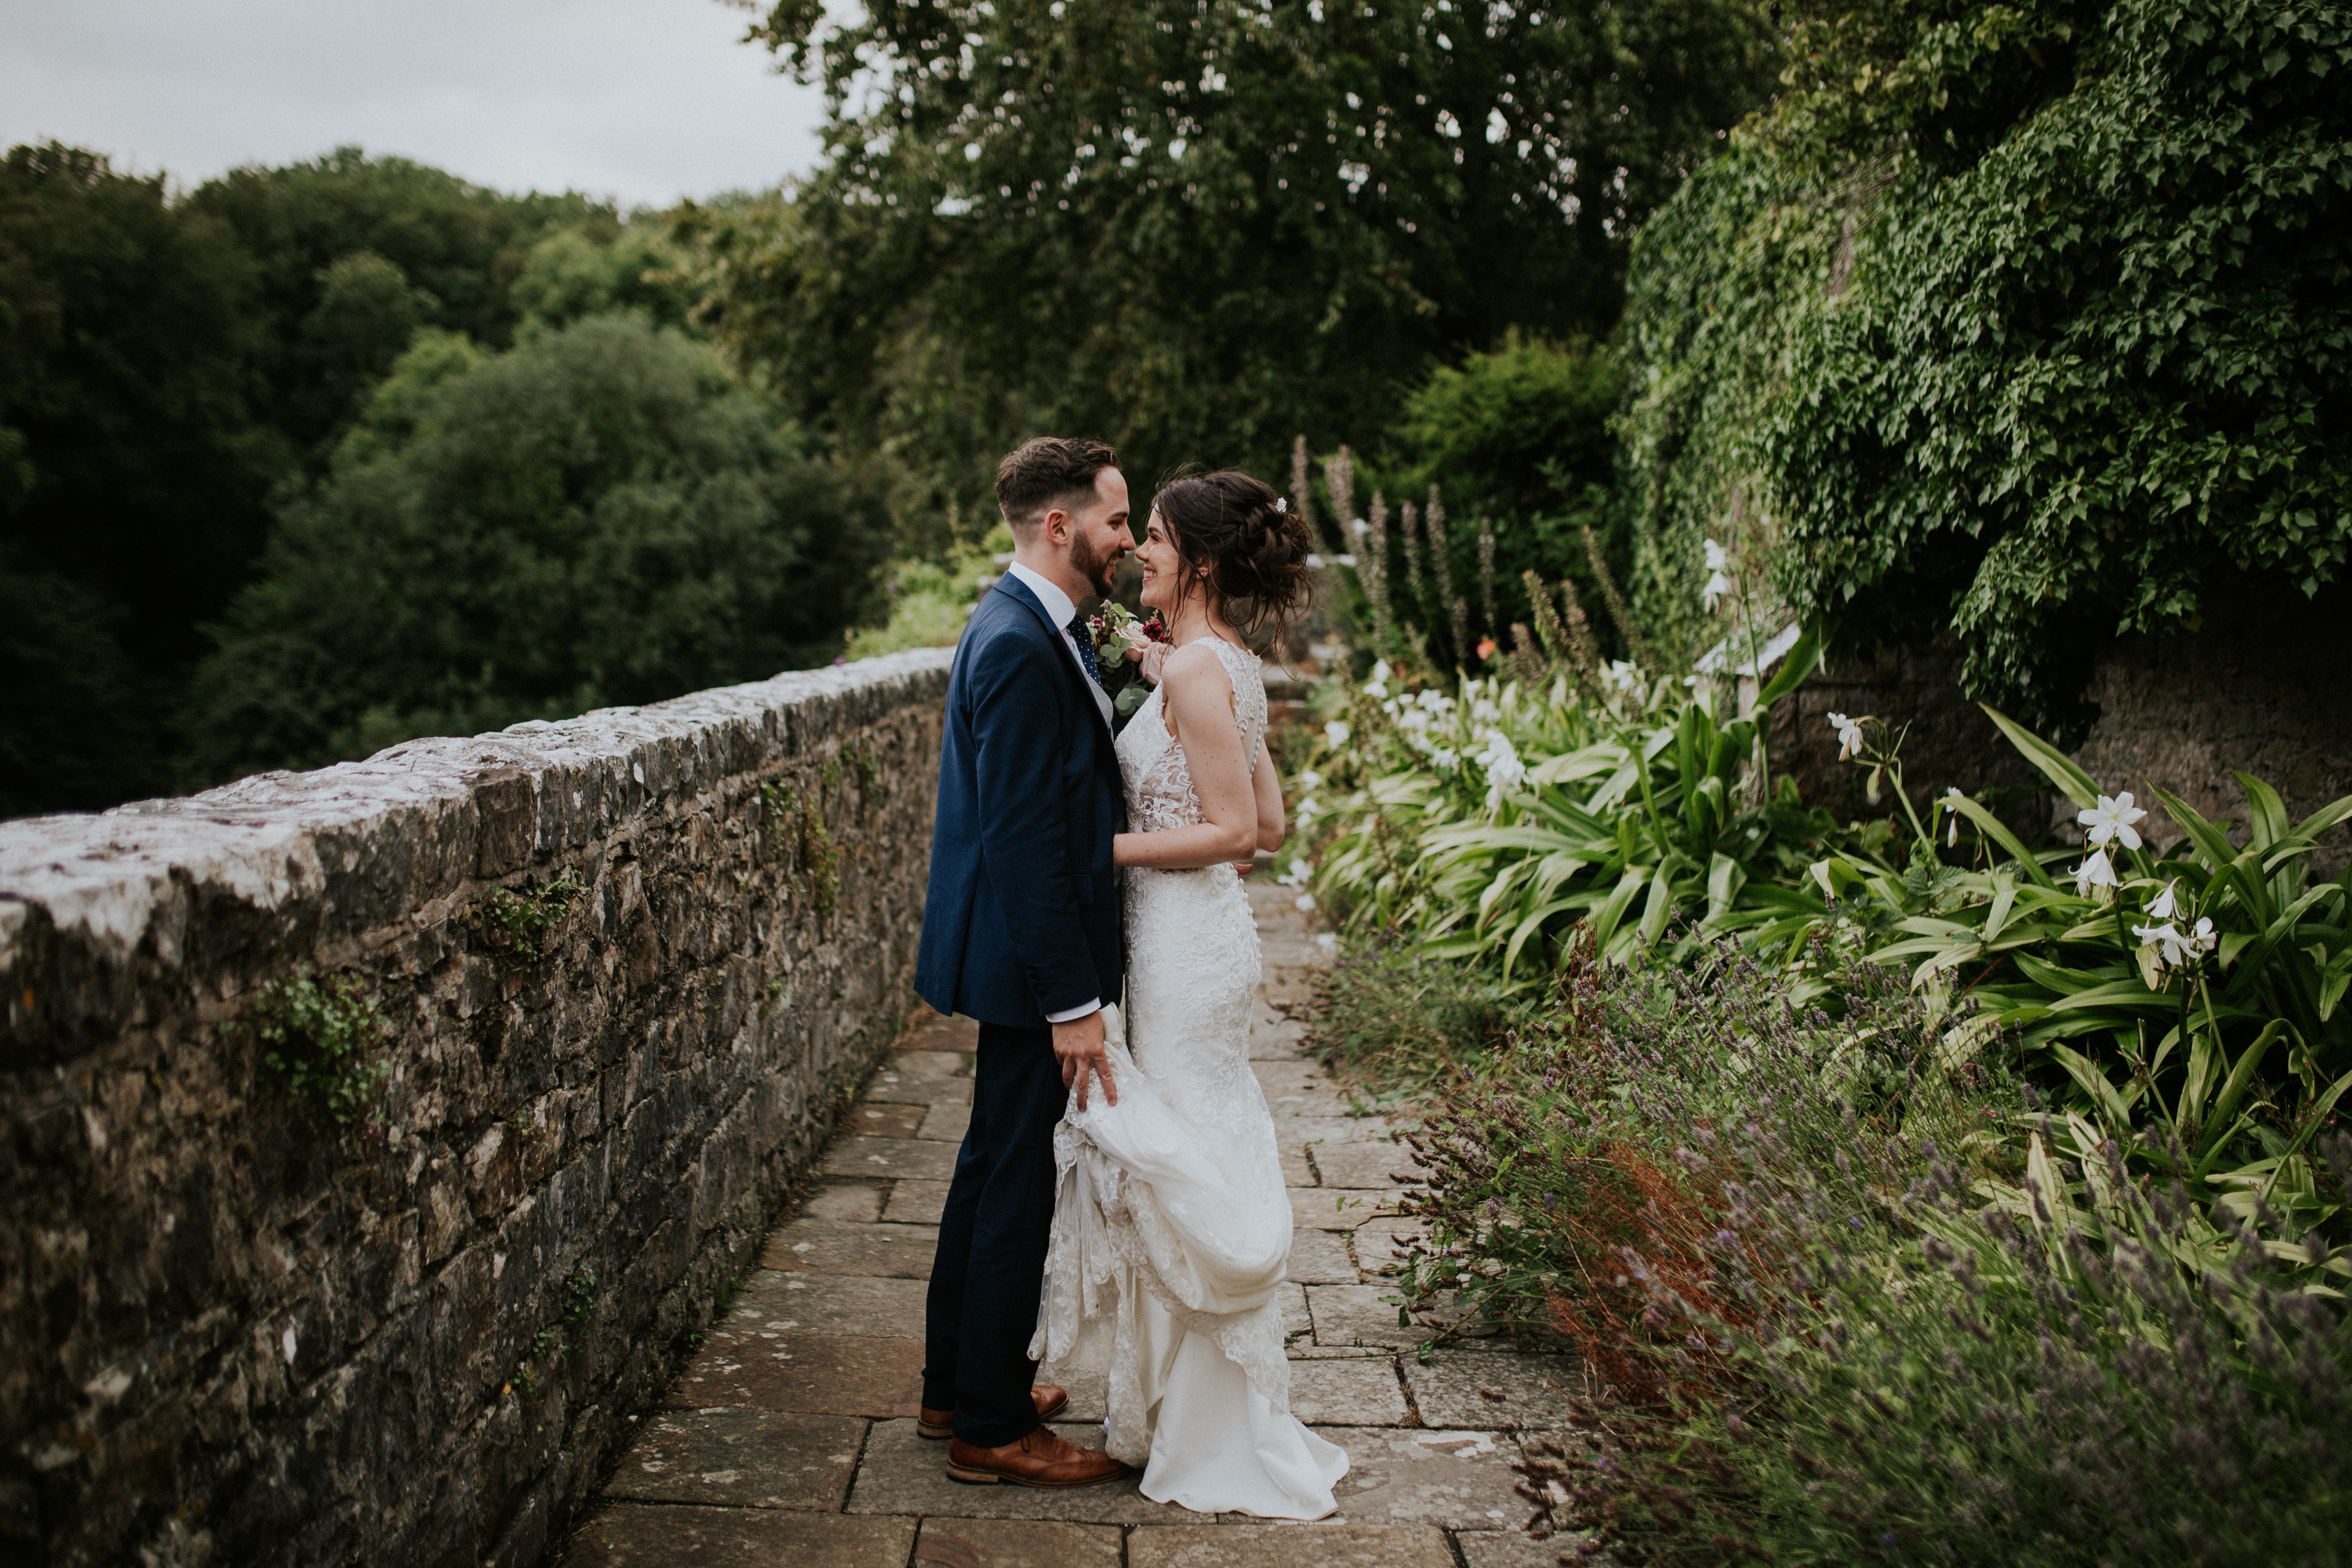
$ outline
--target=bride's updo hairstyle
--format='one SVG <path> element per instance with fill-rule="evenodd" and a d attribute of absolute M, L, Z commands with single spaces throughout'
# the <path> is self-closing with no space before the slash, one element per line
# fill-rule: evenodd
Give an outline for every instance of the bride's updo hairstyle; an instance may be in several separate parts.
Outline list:
<path fill-rule="evenodd" d="M 1312 596 L 1307 558 L 1313 541 L 1299 511 L 1260 480 L 1234 469 L 1174 479 L 1160 489 L 1152 503 L 1183 566 L 1179 593 L 1186 596 L 1202 587 L 1211 595 L 1211 607 L 1255 647 L 1263 648 L 1283 638 Z"/>

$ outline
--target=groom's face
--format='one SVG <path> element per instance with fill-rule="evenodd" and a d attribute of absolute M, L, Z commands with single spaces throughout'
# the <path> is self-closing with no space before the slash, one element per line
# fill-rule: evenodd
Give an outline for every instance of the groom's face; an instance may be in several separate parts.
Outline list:
<path fill-rule="evenodd" d="M 1134 545 L 1129 525 L 1129 500 L 1127 483 L 1118 469 L 1108 467 L 1097 472 L 1091 497 L 1068 512 L 1070 564 L 1099 595 L 1109 596 L 1118 565 Z"/>

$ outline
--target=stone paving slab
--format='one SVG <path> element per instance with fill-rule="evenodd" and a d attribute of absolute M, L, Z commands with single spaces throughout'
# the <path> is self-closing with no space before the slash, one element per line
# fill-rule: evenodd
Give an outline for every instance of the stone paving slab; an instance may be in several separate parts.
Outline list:
<path fill-rule="evenodd" d="M 766 1510 L 614 1504 L 600 1508 L 573 1535 L 563 1560 L 566 1568 L 669 1568 L 687 1563 L 703 1568 L 905 1568 L 916 1542 L 915 1520 L 816 1515 Z"/>
<path fill-rule="evenodd" d="M 848 1223 L 872 1223 L 879 1219 L 886 1189 L 877 1184 L 844 1179 L 824 1183 L 814 1188 L 800 1211 L 806 1217 Z"/>
<path fill-rule="evenodd" d="M 1391 1358 L 1298 1362 L 1291 1364 L 1290 1410 L 1303 1422 L 1315 1426 L 1390 1426 L 1406 1421 L 1409 1409 Z"/>
<path fill-rule="evenodd" d="M 1365 1142 L 1318 1145 L 1310 1151 L 1322 1186 L 1400 1190 L 1424 1184 L 1429 1173 L 1416 1166 L 1412 1150 L 1403 1144 Z"/>
<path fill-rule="evenodd" d="M 875 1423 L 846 1507 L 851 1514 L 919 1514 L 924 1516 L 1038 1520 L 1086 1523 L 1127 1524 L 1196 1518 L 1174 1504 L 1157 1504 L 1139 1495 L 1135 1476 L 1095 1487 L 1064 1489 L 1032 1489 L 1007 1484 L 967 1485 L 950 1480 L 945 1471 L 945 1444 L 920 1439 L 912 1420 Z M 1102 1438 L 1098 1424 L 1055 1423 L 1053 1429 L 1079 1447 L 1100 1448 Z"/>
<path fill-rule="evenodd" d="M 1124 1532 L 1119 1527 L 1018 1521 L 932 1519 L 925 1521 L 912 1558 L 916 1568 L 1121 1568 Z"/>
<path fill-rule="evenodd" d="M 862 1135 L 894 1138 L 914 1138 L 931 1108 L 922 1105 L 866 1102 L 858 1106 L 844 1119 L 843 1131 Z"/>
<path fill-rule="evenodd" d="M 950 1184 L 947 1181 L 901 1180 L 896 1184 L 884 1202 L 881 1216 L 886 1222 L 935 1226 L 940 1222 Z"/>
<path fill-rule="evenodd" d="M 958 1147 L 936 1141 L 910 1138 L 852 1136 L 836 1141 L 827 1151 L 819 1167 L 824 1173 L 845 1176 L 877 1176 L 944 1182 L 951 1178 Z"/>
<path fill-rule="evenodd" d="M 1560 1568 L 1561 1563 L 1580 1563 L 1584 1561 L 1574 1548 L 1580 1537 L 1562 1535 L 1541 1542 L 1516 1529 L 1498 1531 L 1462 1531 L 1457 1537 L 1466 1568 Z"/>
<path fill-rule="evenodd" d="M 892 1058 L 866 1089 L 864 1098 L 868 1103 L 898 1103 L 927 1105 L 934 1103 L 970 1103 L 971 1056 L 960 1053 L 910 1050 Z"/>
<path fill-rule="evenodd" d="M 921 1280 L 815 1275 L 763 1269 L 754 1274 L 722 1326 L 736 1332 L 757 1330 L 875 1337 L 906 1337 L 910 1325 L 919 1332 L 928 1287 Z"/>
<path fill-rule="evenodd" d="M 1296 1228 L 1287 1275 L 1292 1281 L 1304 1284 L 1360 1282 L 1357 1266 L 1350 1260 L 1345 1233 L 1310 1228 Z"/>
<path fill-rule="evenodd" d="M 1401 1195 L 1398 1189 L 1345 1189 L 1328 1187 L 1289 1189 L 1295 1228 L 1349 1231 L 1374 1220 L 1397 1217 L 1395 1206 Z"/>
<path fill-rule="evenodd" d="M 935 1226 L 843 1223 L 805 1216 L 791 1222 L 771 1235 L 760 1260 L 763 1268 L 816 1273 L 928 1279 L 939 1236 Z"/>
<path fill-rule="evenodd" d="M 627 1501 L 839 1511 L 862 1447 L 867 1424 L 860 1418 L 739 1409 L 671 1411 L 646 1423 L 605 1487 L 606 1497 Z"/>
<path fill-rule="evenodd" d="M 1318 1184 L 1316 1173 L 1309 1160 L 1307 1147 L 1303 1141 L 1286 1139 L 1277 1144 L 1277 1155 L 1286 1186 L 1292 1189 L 1309 1188 Z"/>
<path fill-rule="evenodd" d="M 1364 1346 L 1412 1349 L 1430 1336 L 1428 1331 L 1419 1326 L 1401 1327 L 1398 1322 L 1398 1307 L 1392 1299 L 1397 1293 L 1393 1284 L 1305 1287 L 1316 1344 L 1326 1346 Z"/>
<path fill-rule="evenodd" d="M 913 1135 L 924 1139 L 953 1143 L 960 1146 L 969 1129 L 971 1108 L 968 1102 L 935 1102 L 928 1108 Z"/>
<path fill-rule="evenodd" d="M 1294 1138 L 1315 1147 L 1331 1144 L 1391 1141 L 1399 1127 L 1391 1118 L 1376 1114 L 1360 1116 L 1348 1115 L 1344 1110 L 1329 1117 L 1280 1116 L 1276 1118 L 1278 1136 L 1286 1141 Z"/>
<path fill-rule="evenodd" d="M 1342 1517 L 1352 1522 L 1420 1523 L 1454 1529 L 1496 1529 L 1516 1525 L 1527 1515 L 1527 1505 L 1512 1489 L 1518 1478 L 1510 1467 L 1521 1452 L 1511 1437 L 1487 1431 L 1449 1432 L 1363 1426 L 1326 1428 L 1321 1435 L 1346 1448 L 1352 1467 L 1337 1489 Z"/>
<path fill-rule="evenodd" d="M 1348 1522 L 1285 1527 L 1268 1522 L 1260 1528 L 1198 1524 L 1141 1527 L 1133 1531 L 1128 1544 L 1128 1568 L 1454 1568 L 1454 1560 L 1442 1531 L 1426 1525 L 1373 1525 Z"/>
<path fill-rule="evenodd" d="M 1427 1365 L 1412 1357 L 1403 1358 L 1403 1373 L 1423 1422 L 1433 1428 L 1527 1428 L 1557 1426 L 1568 1418 L 1567 1397 L 1581 1387 L 1581 1367 L 1573 1357 L 1449 1350 L 1433 1352 Z"/>
<path fill-rule="evenodd" d="M 1350 1237 L 1359 1266 L 1367 1273 L 1388 1275 L 1401 1271 L 1409 1245 L 1424 1232 L 1420 1221 L 1382 1217 L 1375 1219 L 1357 1228 Z"/>
<path fill-rule="evenodd" d="M 919 1338 L 832 1335 L 753 1329 L 742 1331 L 715 1331 L 669 1393 L 670 1402 L 682 1406 L 732 1406 L 881 1418 L 914 1415 L 919 1405 L 924 1344 Z"/>
<path fill-rule="evenodd" d="M 1292 1056 L 1283 1059 L 1253 1061 L 1250 1068 L 1271 1103 L 1285 1096 L 1318 1096 L 1339 1099 L 1339 1087 L 1328 1070 L 1313 1061 Z"/>

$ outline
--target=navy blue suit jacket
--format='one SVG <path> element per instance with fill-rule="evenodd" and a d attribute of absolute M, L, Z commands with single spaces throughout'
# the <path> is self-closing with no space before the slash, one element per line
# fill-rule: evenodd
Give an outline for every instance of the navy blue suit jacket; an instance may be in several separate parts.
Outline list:
<path fill-rule="evenodd" d="M 1008 573 L 980 601 L 958 645 L 950 681 L 929 880 L 915 984 L 919 994 L 938 1011 L 1004 1026 L 1044 1028 L 1047 1016 L 1098 999 L 1108 1005 L 1119 1002 L 1124 969 L 1123 935 L 1112 861 L 1112 836 L 1124 827 L 1124 795 L 1110 731 L 1088 690 L 1087 679 L 1034 595 Z"/>

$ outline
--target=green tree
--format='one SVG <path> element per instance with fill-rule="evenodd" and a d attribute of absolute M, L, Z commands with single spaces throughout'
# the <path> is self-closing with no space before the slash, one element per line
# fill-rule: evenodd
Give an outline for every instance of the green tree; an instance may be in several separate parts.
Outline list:
<path fill-rule="evenodd" d="M 207 183 L 192 195 L 187 205 L 226 225 L 242 240 L 258 272 L 257 364 L 268 390 L 255 413 L 289 444 L 284 461 L 313 454 L 321 460 L 371 384 L 403 350 L 416 326 L 433 326 L 500 347 L 510 341 L 520 314 L 509 294 L 535 243 L 557 226 L 616 222 L 609 207 L 575 195 L 515 196 L 478 186 L 443 171 L 398 157 L 371 158 L 355 146 L 317 159 L 275 168 L 246 167 Z"/>
<path fill-rule="evenodd" d="M 680 269 L 687 258 L 669 237 L 667 221 L 645 216 L 618 226 L 587 222 L 557 229 L 533 245 L 508 293 L 519 337 L 527 337 L 589 316 L 624 310 L 638 312 L 657 325 L 696 331 L 692 318 L 695 300 Z"/>
<path fill-rule="evenodd" d="M 873 483 L 823 458 L 770 400 L 733 379 L 709 349 L 624 312 L 586 318 L 497 355 L 448 334 L 425 333 L 374 393 L 320 483 L 285 507 L 259 581 L 238 596 L 200 677 L 194 770 L 206 779 L 362 755 L 416 733 L 471 733 L 529 718 L 561 718 L 604 704 L 651 701 L 829 659 L 875 599 L 874 577 L 889 536 Z"/>
<path fill-rule="evenodd" d="M 1426 370 L 1520 327 L 1551 337 L 1604 333 L 1617 315 L 1624 237 L 1768 85 L 1766 29 L 1741 0 L 1668 0 L 1599 10 L 1482 4 L 1391 7 L 1319 0 L 1214 5 L 1034 0 L 878 6 L 813 45 L 819 8 L 794 0 L 772 10 L 753 33 L 835 94 L 827 164 L 803 187 L 761 205 L 688 216 L 710 282 L 709 321 L 736 352 L 769 364 L 803 417 L 865 447 L 903 454 L 949 499 L 983 496 L 992 461 L 1010 441 L 1040 429 L 1086 430 L 1118 441 L 1142 473 L 1178 459 L 1236 462 L 1279 473 L 1295 432 L 1324 449 L 1383 430 Z"/>
<path fill-rule="evenodd" d="M 163 179 L 121 175 L 101 155 L 54 144 L 14 147 L 0 164 L 0 594 L 7 619 L 0 677 L 0 813 L 99 806 L 170 787 L 168 729 L 185 669 L 203 649 L 196 624 L 226 605 L 268 531 L 261 498 L 269 465 L 250 434 L 253 266 L 223 225 L 167 200 Z"/>

